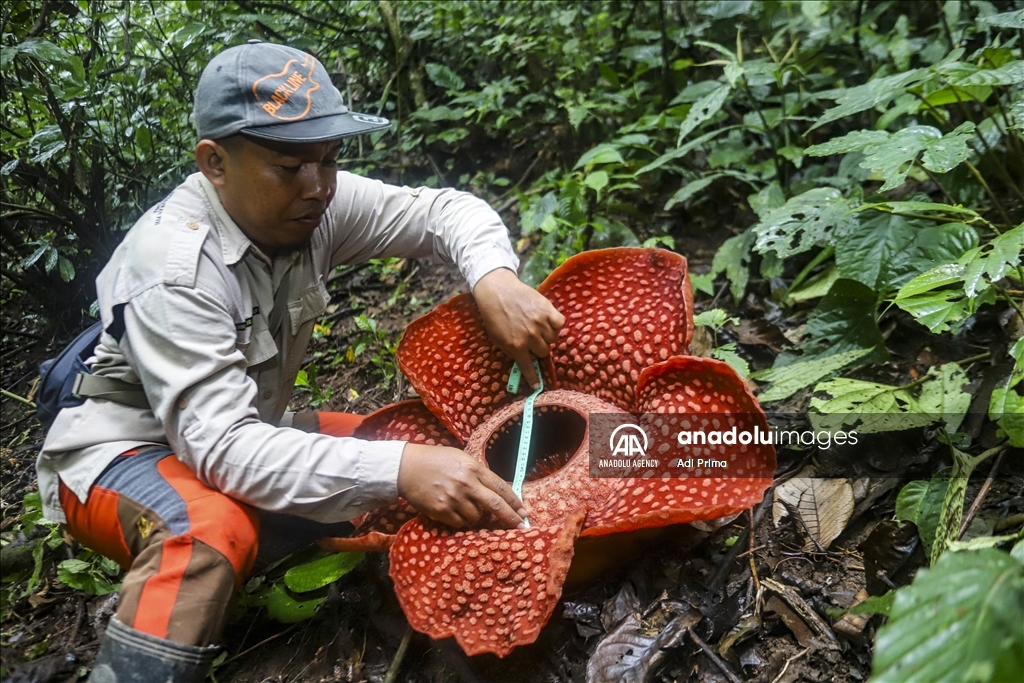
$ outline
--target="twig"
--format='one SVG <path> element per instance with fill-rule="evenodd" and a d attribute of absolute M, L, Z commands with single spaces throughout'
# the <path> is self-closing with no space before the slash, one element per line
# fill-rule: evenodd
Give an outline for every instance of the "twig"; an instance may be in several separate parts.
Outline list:
<path fill-rule="evenodd" d="M 687 631 L 690 638 L 704 653 L 708 658 L 722 673 L 731 683 L 742 683 L 742 681 L 731 669 L 731 667 L 714 652 L 707 643 L 694 633 L 693 629 L 689 628 Z"/>
<path fill-rule="evenodd" d="M 772 498 L 773 487 L 765 492 L 764 499 L 756 509 L 754 513 L 751 525 L 745 528 L 737 542 L 730 548 L 709 585 L 709 589 L 714 592 L 718 591 L 724 583 L 729 573 L 731 564 L 739 555 L 740 550 L 753 530 L 760 521 Z"/>
<path fill-rule="evenodd" d="M 225 665 L 234 661 L 272 641 L 295 630 L 302 622 L 296 622 L 284 630 L 277 633 L 271 636 L 243 651 L 225 660 L 222 665 Z"/>
<path fill-rule="evenodd" d="M 754 533 L 756 525 L 754 519 L 752 511 L 748 508 L 747 513 L 750 525 L 750 533 L 748 534 L 749 544 L 749 548 L 747 552 L 749 555 L 749 564 L 752 578 L 758 593 L 761 589 L 760 579 L 757 572 L 754 554 L 755 549 L 754 546 Z"/>
<path fill-rule="evenodd" d="M 989 491 L 994 480 L 995 475 L 999 468 L 1006 452 L 1004 449 L 998 456 L 992 466 L 988 475 L 962 522 L 958 533 L 956 539 L 960 540 L 964 535 L 971 524 L 984 501 Z"/>
<path fill-rule="evenodd" d="M 397 651 L 391 663 L 384 679 L 382 683 L 395 683 L 410 641 L 412 634 L 412 627 L 407 625 Z"/>
<path fill-rule="evenodd" d="M 965 160 L 965 164 L 974 177 L 978 180 L 1007 224 L 1012 226 L 1013 222 L 1010 218 L 987 182 L 974 165 L 969 161 Z"/>
<path fill-rule="evenodd" d="M 994 532 L 998 532 L 1015 527 L 1024 523 L 1024 513 L 1019 513 L 1003 519 L 996 522 L 993 528 Z"/>
<path fill-rule="evenodd" d="M 825 622 L 801 596 L 791 587 L 771 579 L 766 578 L 761 581 L 767 588 L 780 596 L 808 625 L 814 632 L 826 640 L 825 646 L 829 649 L 837 650 L 842 648 L 833 632 Z"/>
<path fill-rule="evenodd" d="M 15 356 L 35 346 L 38 342 L 36 339 L 28 343 L 10 350 L 4 353 L 0 357 L 0 361 L 4 361 L 11 357 Z"/>
<path fill-rule="evenodd" d="M 425 155 L 435 173 L 442 188 L 447 188 L 452 186 L 448 181 L 445 175 L 431 154 L 425 152 Z"/>
<path fill-rule="evenodd" d="M 6 335 L 8 334 L 26 337 L 38 340 L 43 338 L 39 335 L 34 333 L 21 331 L 10 329 L 3 329 L 0 333 Z"/>
<path fill-rule="evenodd" d="M 24 398 L 5 389 L 0 389 L 0 393 L 2 393 L 2 395 L 17 401 L 34 408 L 36 406 L 32 402 Z"/>
<path fill-rule="evenodd" d="M 772 683 L 777 683 L 781 680 L 788 669 L 789 665 L 794 661 L 807 654 L 811 650 L 808 648 L 788 659 L 777 677 L 773 681 Z"/>
<path fill-rule="evenodd" d="M 539 152 L 526 170 L 517 181 L 496 200 L 496 202 L 503 202 L 523 183 L 540 160 L 542 155 Z"/>

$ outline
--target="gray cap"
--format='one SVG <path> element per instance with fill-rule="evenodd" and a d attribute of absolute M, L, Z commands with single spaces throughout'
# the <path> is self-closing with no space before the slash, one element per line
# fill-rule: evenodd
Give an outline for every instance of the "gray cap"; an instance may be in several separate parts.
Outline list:
<path fill-rule="evenodd" d="M 386 129 L 391 124 L 388 119 L 349 111 L 341 94 L 332 83 L 326 70 L 312 55 L 290 47 L 257 41 L 249 43 L 227 49 L 212 59 L 201 75 L 195 97 L 195 124 L 200 139 L 220 139 L 239 133 L 264 139 L 297 142 L 318 142 Z"/>

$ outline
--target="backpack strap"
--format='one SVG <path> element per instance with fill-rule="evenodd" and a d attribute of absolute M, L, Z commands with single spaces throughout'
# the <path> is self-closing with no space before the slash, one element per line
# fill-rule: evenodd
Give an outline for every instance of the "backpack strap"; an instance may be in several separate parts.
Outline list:
<path fill-rule="evenodd" d="M 101 398 L 132 407 L 143 409 L 150 407 L 142 385 L 127 382 L 122 380 L 79 372 L 76 377 L 72 390 L 73 396 L 82 397 Z"/>

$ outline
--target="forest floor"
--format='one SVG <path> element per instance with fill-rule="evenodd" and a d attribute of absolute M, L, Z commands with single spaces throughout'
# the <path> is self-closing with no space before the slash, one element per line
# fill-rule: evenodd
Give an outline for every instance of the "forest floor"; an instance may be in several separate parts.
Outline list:
<path fill-rule="evenodd" d="M 327 589 L 327 599 L 312 619 L 282 626 L 257 609 L 240 610 L 225 632 L 225 656 L 212 674 L 218 682 L 406 681 L 420 683 L 585 681 L 589 662 L 628 654 L 630 681 L 665 681 L 790 683 L 798 681 L 862 681 L 871 675 L 871 644 L 880 620 L 863 617 L 841 620 L 831 610 L 849 607 L 865 587 L 873 594 L 907 583 L 925 558 L 914 533 L 901 532 L 891 521 L 897 492 L 906 480 L 927 478 L 949 460 L 948 449 L 917 435 L 891 434 L 863 441 L 859 448 L 814 452 L 780 450 L 777 485 L 813 460 L 821 471 L 858 482 L 856 509 L 841 535 L 827 549 L 810 546 L 806 531 L 788 515 L 776 524 L 769 502 L 726 523 L 674 528 L 637 551 L 623 540 L 623 557 L 603 575 L 567 589 L 536 643 L 518 649 L 502 660 L 489 655 L 468 657 L 451 641 L 436 642 L 409 630 L 388 580 L 386 555 L 368 556 L 357 569 Z M 351 268 L 331 282 L 335 304 L 319 339 L 313 342 L 321 389 L 332 388 L 325 409 L 363 413 L 415 395 L 400 375 L 386 383 L 379 368 L 392 360 L 385 351 L 376 365 L 372 347 L 349 362 L 346 351 L 360 333 L 352 316 L 358 313 L 376 321 L 386 340 L 394 342 L 406 324 L 466 286 L 454 269 L 410 261 L 383 275 L 379 268 Z M 97 650 L 106 620 L 116 607 L 116 595 L 95 596 L 69 588 L 57 579 L 56 564 L 81 552 L 72 538 L 5 576 L 0 662 L 5 683 L 83 680 Z M 36 490 L 34 459 L 44 435 L 29 406 L 5 396 L 2 405 L 2 533 L 8 549 L 36 541 L 40 532 L 23 536 L 24 496 Z M 754 370 L 769 366 L 803 319 L 770 303 L 766 283 L 753 283 L 753 293 L 735 307 L 728 296 L 697 296 L 696 312 L 716 306 L 727 308 L 742 321 L 719 332 L 719 340 L 735 341 Z M 30 312 L 7 306 L 3 313 L 3 389 L 22 398 L 31 395 L 36 365 L 68 341 L 41 333 Z M 948 358 L 966 357 L 961 348 L 937 348 L 919 326 L 896 317 L 888 341 L 897 354 L 872 380 L 906 381 Z M 974 519 L 989 527 L 1024 510 L 1021 458 L 1007 458 Z M 724 230 L 694 238 L 677 237 L 677 250 L 688 257 L 693 272 L 706 272 L 718 245 L 732 234 Z M 985 348 L 998 335 L 999 325 L 981 318 L 957 344 Z M 775 410 L 798 415 L 806 410 L 807 390 Z M 967 502 L 973 501 L 990 467 L 986 465 L 968 487 Z M 986 379 L 980 364 L 969 371 L 976 390 Z M 309 404 L 309 391 L 296 392 L 293 408 Z M 32 570 L 40 572 L 34 591 L 25 591 Z M 873 577 L 864 567 L 878 567 Z"/>

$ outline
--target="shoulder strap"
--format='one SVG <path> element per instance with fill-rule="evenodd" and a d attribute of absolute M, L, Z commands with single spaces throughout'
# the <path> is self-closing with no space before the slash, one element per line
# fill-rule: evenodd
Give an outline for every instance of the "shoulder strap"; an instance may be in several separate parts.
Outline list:
<path fill-rule="evenodd" d="M 144 391 L 141 385 L 113 378 L 93 375 L 79 372 L 77 376 L 72 391 L 75 396 L 82 397 L 102 398 L 132 407 L 145 409 L 150 407 Z"/>

